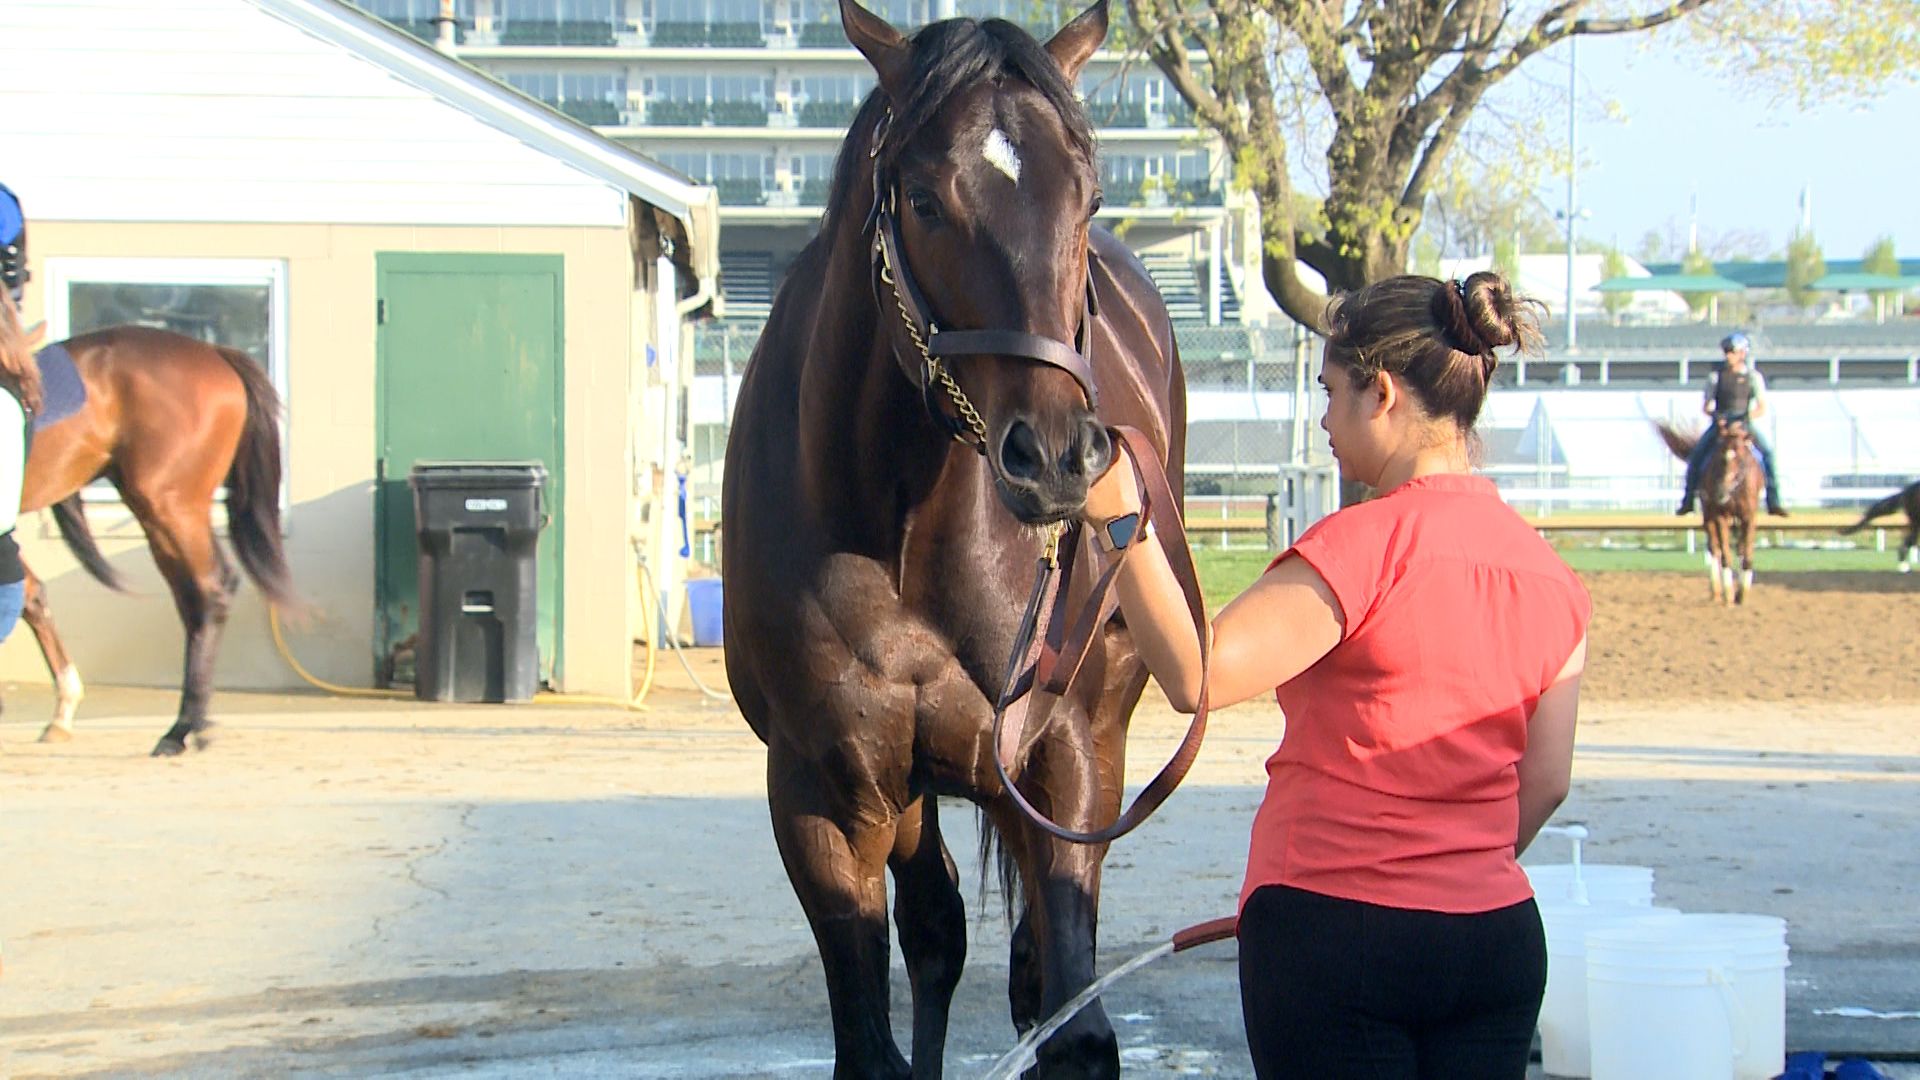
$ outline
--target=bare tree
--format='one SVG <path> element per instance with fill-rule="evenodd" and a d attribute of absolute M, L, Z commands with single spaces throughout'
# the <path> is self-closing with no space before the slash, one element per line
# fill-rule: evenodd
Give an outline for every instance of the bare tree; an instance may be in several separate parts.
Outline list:
<path fill-rule="evenodd" d="M 1325 299 L 1298 274 L 1298 262 L 1317 270 L 1332 290 L 1350 289 L 1405 270 L 1412 239 L 1453 155 L 1489 92 L 1546 49 L 1575 37 L 1641 33 L 1685 18 L 1709 5 L 1752 12 L 1772 34 L 1781 22 L 1769 13 L 1779 6 L 1806 7 L 1812 0 L 1783 5 L 1773 0 L 1126 0 L 1142 46 L 1205 126 L 1219 136 L 1234 164 L 1236 181 L 1260 201 L 1264 284 L 1288 315 L 1313 326 L 1320 322 Z M 1824 40 L 1843 47 L 1906 56 L 1915 38 L 1904 31 Z M 1886 65 L 1828 60 L 1815 67 L 1822 77 L 1892 78 Z M 1303 163 L 1324 179 L 1324 195 L 1317 199 L 1295 190 L 1294 167 Z M 1325 143 L 1320 162 L 1307 162 L 1293 140 L 1305 134 Z M 1699 35 L 1739 35 L 1738 19 L 1702 24 Z M 1913 24 L 1920 18 L 1895 7 L 1890 17 Z M 1802 52 L 1822 47 L 1814 38 L 1804 38 Z M 1875 4 L 1912 4 L 1912 0 L 1863 0 Z"/>

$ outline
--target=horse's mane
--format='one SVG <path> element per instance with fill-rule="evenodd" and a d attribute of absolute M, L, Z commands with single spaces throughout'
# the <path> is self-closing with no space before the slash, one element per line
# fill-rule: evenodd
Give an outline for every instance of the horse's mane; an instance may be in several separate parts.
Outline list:
<path fill-rule="evenodd" d="M 29 345 L 23 321 L 9 291 L 0 287 L 0 383 L 14 393 L 29 411 L 39 411 L 42 393 L 37 362 Z"/>
<path fill-rule="evenodd" d="M 1094 154 L 1094 136 L 1091 123 L 1072 86 L 1043 46 L 1019 25 L 1000 19 L 957 18 L 930 24 L 910 36 L 912 97 L 896 110 L 889 127 L 891 133 L 874 164 L 884 169 L 893 167 L 910 134 L 929 124 L 954 95 L 986 80 L 1017 79 L 1035 88 L 1057 111 L 1076 150 L 1091 160 Z M 884 89 L 876 88 L 863 102 L 844 141 L 834 169 L 822 231 L 828 233 L 851 200 L 882 115 L 890 104 Z"/>

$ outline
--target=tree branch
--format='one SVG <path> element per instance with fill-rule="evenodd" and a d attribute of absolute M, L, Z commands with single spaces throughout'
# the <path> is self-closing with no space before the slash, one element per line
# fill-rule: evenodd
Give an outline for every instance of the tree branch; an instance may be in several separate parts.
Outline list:
<path fill-rule="evenodd" d="M 1635 32 L 1654 28 L 1676 20 L 1704 6 L 1713 0 L 1680 0 L 1665 9 L 1642 16 L 1612 19 L 1582 19 L 1571 24 L 1568 35 L 1602 35 Z"/>
<path fill-rule="evenodd" d="M 1572 19 L 1588 0 L 1566 0 L 1542 14 L 1527 35 L 1513 46 L 1506 57 L 1485 71 L 1491 82 L 1504 78 L 1527 59 L 1550 46 L 1575 35 L 1602 35 L 1650 29 L 1673 21 L 1705 6 L 1714 0 L 1679 0 L 1660 10 L 1645 15 L 1614 19 Z"/>

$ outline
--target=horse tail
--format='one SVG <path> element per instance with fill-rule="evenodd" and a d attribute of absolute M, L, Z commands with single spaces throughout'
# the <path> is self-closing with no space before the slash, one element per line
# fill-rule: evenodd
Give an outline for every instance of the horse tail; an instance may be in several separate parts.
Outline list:
<path fill-rule="evenodd" d="M 218 350 L 245 387 L 247 412 L 241 438 L 226 479 L 229 538 L 247 575 L 275 603 L 286 607 L 294 602 L 290 573 L 285 561 L 279 506 L 282 466 L 278 418 L 279 398 L 265 370 L 246 352 L 221 346 Z"/>
<path fill-rule="evenodd" d="M 1907 492 L 1903 490 L 1877 502 L 1867 509 L 1859 521 L 1840 530 L 1841 535 L 1853 534 L 1863 529 L 1873 520 L 1893 513 L 1899 509 Z"/>
<path fill-rule="evenodd" d="M 1002 897 L 1005 917 L 1010 926 L 1016 914 L 1016 899 L 1022 896 L 1017 862 L 983 808 L 977 814 L 979 841 L 978 853 L 981 877 L 980 884 L 980 906 L 984 911 L 989 885 L 988 875 L 990 866 L 996 873 Z"/>
<path fill-rule="evenodd" d="M 1671 452 L 1677 457 L 1684 460 L 1690 456 L 1700 437 L 1696 434 L 1687 434 L 1671 421 L 1655 420 L 1653 425 Z"/>
<path fill-rule="evenodd" d="M 91 531 L 80 492 L 76 492 L 65 499 L 53 504 L 50 508 L 61 535 L 70 551 L 93 577 L 104 585 L 117 591 L 125 591 L 125 582 L 102 554 Z"/>

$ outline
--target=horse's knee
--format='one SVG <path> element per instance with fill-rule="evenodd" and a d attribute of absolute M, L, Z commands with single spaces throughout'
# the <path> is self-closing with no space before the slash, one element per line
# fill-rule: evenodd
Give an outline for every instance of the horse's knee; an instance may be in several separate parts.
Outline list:
<path fill-rule="evenodd" d="M 943 878 L 936 882 L 921 882 L 911 889 L 901 882 L 895 905 L 895 915 L 902 947 L 915 984 L 950 990 L 959 980 L 964 964 L 967 947 L 965 906 L 957 887 Z"/>

